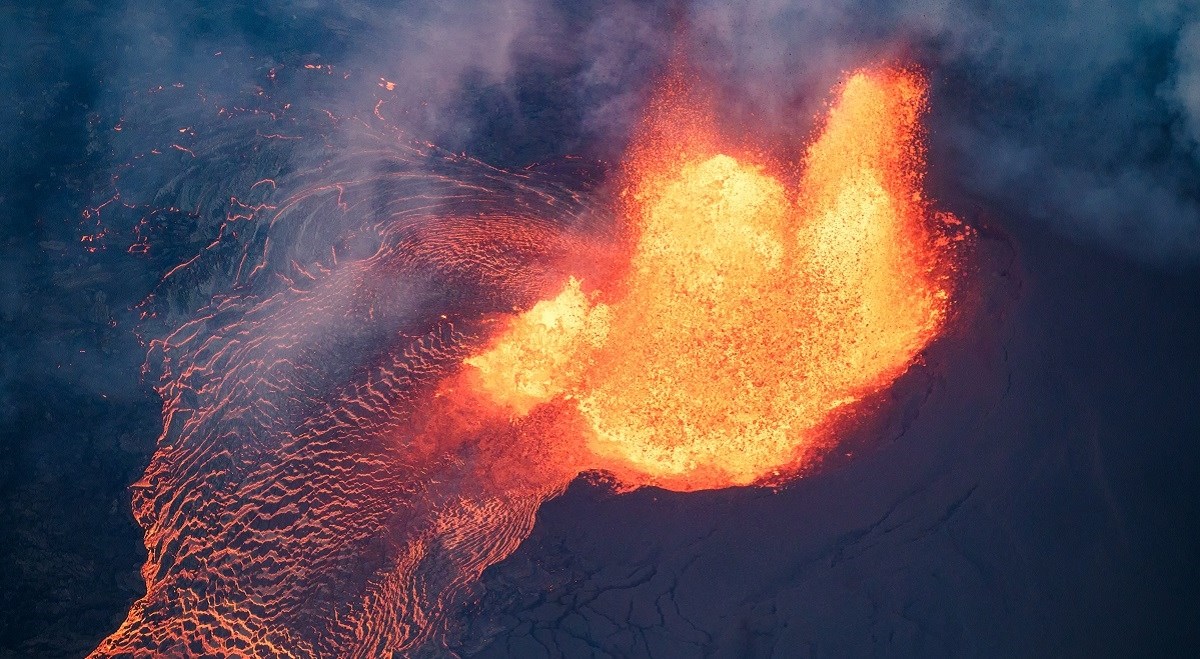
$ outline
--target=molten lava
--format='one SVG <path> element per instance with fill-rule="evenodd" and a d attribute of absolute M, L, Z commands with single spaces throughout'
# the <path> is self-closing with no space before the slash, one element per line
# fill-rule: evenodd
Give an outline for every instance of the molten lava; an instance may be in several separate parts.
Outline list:
<path fill-rule="evenodd" d="M 402 147 L 391 133 L 366 133 L 360 149 L 340 150 L 335 139 L 279 141 L 280 127 L 300 129 L 289 112 L 252 117 L 254 133 L 311 167 L 246 175 L 250 203 L 233 199 L 212 243 L 164 276 L 164 292 L 222 291 L 176 326 L 171 304 L 161 305 L 168 331 L 152 342 L 152 361 L 161 367 L 163 434 L 145 474 L 133 487 L 133 512 L 146 533 L 145 592 L 94 657 L 165 656 L 376 657 L 446 655 L 465 607 L 478 605 L 477 578 L 529 537 L 539 507 L 587 469 L 607 469 L 630 488 L 651 483 L 683 491 L 754 483 L 794 474 L 832 441 L 834 424 L 901 375 L 948 322 L 961 226 L 952 216 L 936 213 L 921 194 L 924 163 L 919 121 L 927 92 L 920 76 L 897 69 L 855 72 L 846 82 L 796 173 L 728 147 L 683 78 L 670 78 L 654 105 L 625 167 L 619 240 L 581 171 L 559 178 L 545 168 L 507 173 L 462 156 Z M 228 139 L 193 155 L 216 169 L 187 168 L 203 199 L 242 170 L 243 140 Z M 227 286 L 208 286 L 205 271 L 228 274 Z M 197 211 L 189 222 L 221 215 Z"/>
<path fill-rule="evenodd" d="M 605 304 L 593 304 L 582 290 L 577 279 L 571 277 L 562 292 L 553 299 L 538 302 L 535 306 L 512 321 L 505 338 L 486 353 L 466 359 L 465 363 L 479 370 L 480 384 L 494 399 L 524 415 L 534 407 L 560 394 L 580 379 L 586 365 L 580 357 L 603 346 L 611 321 L 610 309 Z"/>
<path fill-rule="evenodd" d="M 478 371 L 478 387 L 520 416 L 557 398 L 575 406 L 586 424 L 583 434 L 593 467 L 608 469 L 630 484 L 652 483 L 682 491 L 748 484 L 794 469 L 826 441 L 827 428 L 836 411 L 892 383 L 942 329 L 948 309 L 954 246 L 938 224 L 958 224 L 951 216 L 934 214 L 920 193 L 924 163 L 919 120 L 926 102 L 926 86 L 918 75 L 900 70 L 858 71 L 846 80 L 819 136 L 808 149 L 797 190 L 789 190 L 768 167 L 717 152 L 712 134 L 671 90 L 647 125 L 645 143 L 631 158 L 625 213 L 634 237 L 628 268 L 614 295 L 602 302 L 587 296 L 573 278 L 559 295 L 516 317 L 487 350 L 465 361 Z"/>

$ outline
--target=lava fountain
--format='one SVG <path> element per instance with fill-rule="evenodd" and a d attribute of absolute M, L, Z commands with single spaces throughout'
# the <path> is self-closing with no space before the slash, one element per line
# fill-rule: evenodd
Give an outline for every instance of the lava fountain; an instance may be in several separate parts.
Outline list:
<path fill-rule="evenodd" d="M 924 83 L 917 75 L 899 70 L 859 71 L 844 81 L 821 134 L 809 148 L 796 191 L 787 189 L 768 167 L 718 152 L 717 139 L 677 81 L 660 98 L 629 164 L 625 209 L 635 235 L 628 269 L 614 294 L 585 296 L 574 278 L 555 299 L 539 303 L 516 320 L 490 349 L 465 361 L 479 371 L 479 387 L 519 415 L 538 405 L 559 399 L 579 410 L 590 465 L 616 473 L 624 482 L 688 490 L 744 485 L 792 471 L 830 438 L 823 431 L 838 412 L 891 383 L 940 331 L 947 317 L 954 260 L 949 229 L 959 225 L 950 215 L 932 213 L 920 190 L 924 166 L 919 119 L 927 99 Z"/>
<path fill-rule="evenodd" d="M 325 198 L 340 213 L 370 206 L 359 190 L 414 184 L 409 201 L 371 213 L 387 218 L 381 247 L 371 256 L 301 273 L 274 293 L 223 296 L 156 346 L 164 365 L 164 431 L 145 477 L 134 486 L 134 513 L 145 530 L 147 592 L 93 655 L 377 656 L 439 647 L 482 570 L 509 555 L 530 532 L 538 506 L 586 470 L 606 470 L 628 488 L 650 484 L 684 491 L 771 482 L 796 474 L 834 441 L 838 424 L 904 372 L 948 323 L 965 227 L 922 196 L 923 153 L 920 120 L 927 99 L 923 78 L 901 69 L 877 69 L 848 75 L 796 174 L 724 145 L 682 77 L 670 78 L 655 101 L 626 163 L 617 211 L 624 220 L 619 237 L 576 221 L 589 212 L 572 195 L 548 192 L 528 176 L 487 171 L 468 182 L 383 169 L 365 180 L 342 179 L 308 187 L 273 208 L 272 228 L 292 215 L 319 216 L 306 205 Z"/>

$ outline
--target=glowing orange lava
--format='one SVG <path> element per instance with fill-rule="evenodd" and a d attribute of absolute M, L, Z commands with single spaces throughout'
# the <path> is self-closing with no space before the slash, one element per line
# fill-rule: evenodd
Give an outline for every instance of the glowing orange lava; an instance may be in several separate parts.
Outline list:
<path fill-rule="evenodd" d="M 826 443 L 827 427 L 837 411 L 892 383 L 942 329 L 949 309 L 955 244 L 942 229 L 959 223 L 949 215 L 934 213 L 922 196 L 923 152 L 919 120 L 926 104 L 926 83 L 917 73 L 888 69 L 855 72 L 843 83 L 819 137 L 809 146 L 798 185 L 791 191 L 769 167 L 718 152 L 716 135 L 685 101 L 660 101 L 630 159 L 625 212 L 634 238 L 626 274 L 605 293 L 585 293 L 579 280 L 571 279 L 560 294 L 518 315 L 485 351 L 465 361 L 475 372 L 475 387 L 519 416 L 541 404 L 559 400 L 578 409 L 588 468 L 609 469 L 626 482 L 689 490 L 749 484 L 794 469 Z"/>
<path fill-rule="evenodd" d="M 948 325 L 962 226 L 922 197 L 924 79 L 908 71 L 885 69 L 856 72 L 844 81 L 821 129 L 797 171 L 745 154 L 714 129 L 703 99 L 678 76 L 668 78 L 627 158 L 620 208 L 625 223 L 616 241 L 606 212 L 593 213 L 581 169 L 562 182 L 551 172 L 502 172 L 465 157 L 437 158 L 400 148 L 384 134 L 378 147 L 329 161 L 315 171 L 260 180 L 256 206 L 236 201 L 228 222 L 261 222 L 244 246 L 216 241 L 163 277 L 190 297 L 206 285 L 183 280 L 207 268 L 226 271 L 228 248 L 242 250 L 232 287 L 151 344 L 163 401 L 163 430 L 153 458 L 132 492 L 134 515 L 145 531 L 144 594 L 92 657 L 254 656 L 317 657 L 443 656 L 467 613 L 484 606 L 478 578 L 530 536 L 540 504 L 562 492 L 581 471 L 604 468 L 630 487 L 653 484 L 684 491 L 768 482 L 795 474 L 831 443 L 836 430 L 867 407 L 858 403 L 889 386 Z"/>

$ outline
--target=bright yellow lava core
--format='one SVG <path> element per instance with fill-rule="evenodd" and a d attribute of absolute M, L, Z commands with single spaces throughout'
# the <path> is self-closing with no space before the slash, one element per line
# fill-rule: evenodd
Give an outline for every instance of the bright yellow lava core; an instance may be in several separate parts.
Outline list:
<path fill-rule="evenodd" d="M 671 149 L 643 147 L 630 159 L 626 214 L 634 236 L 629 265 L 612 298 L 585 294 L 573 277 L 558 295 L 515 317 L 484 351 L 465 362 L 477 371 L 477 388 L 518 416 L 555 399 L 575 406 L 586 427 L 580 430 L 594 468 L 610 469 L 624 480 L 686 490 L 748 484 L 798 466 L 820 445 L 833 412 L 891 384 L 942 329 L 948 310 L 953 244 L 939 233 L 938 221 L 953 219 L 933 212 L 920 194 L 924 164 L 919 121 L 926 102 L 926 84 L 919 75 L 898 69 L 855 72 L 844 81 L 818 138 L 808 147 L 798 185 L 791 191 L 768 168 L 713 151 L 704 128 L 672 116 L 668 102 L 648 123 L 662 140 L 678 137 Z"/>

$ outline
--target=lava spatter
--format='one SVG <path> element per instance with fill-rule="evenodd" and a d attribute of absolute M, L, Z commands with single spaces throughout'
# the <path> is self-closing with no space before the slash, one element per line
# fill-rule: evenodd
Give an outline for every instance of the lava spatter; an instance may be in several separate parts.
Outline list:
<path fill-rule="evenodd" d="M 830 439 L 823 430 L 835 412 L 890 384 L 940 331 L 947 315 L 955 254 L 942 217 L 933 213 L 920 194 L 924 166 L 919 119 L 925 104 L 925 85 L 919 76 L 899 69 L 855 72 L 843 83 L 820 135 L 808 149 L 797 189 L 786 189 L 782 172 L 715 151 L 712 129 L 668 100 L 659 104 L 645 131 L 651 135 L 632 157 L 625 211 L 635 236 L 628 270 L 614 298 L 572 311 L 579 318 L 595 316 L 588 341 L 567 341 L 564 328 L 544 324 L 536 336 L 522 330 L 544 303 L 521 316 L 489 351 L 466 361 L 484 374 L 484 384 L 499 402 L 512 402 L 515 388 L 549 368 L 558 380 L 538 389 L 544 402 L 559 396 L 577 406 L 585 422 L 581 431 L 598 467 L 611 470 L 628 482 L 688 490 L 749 484 L 797 467 Z M 525 389 L 518 412 L 528 409 L 533 390 Z"/>

